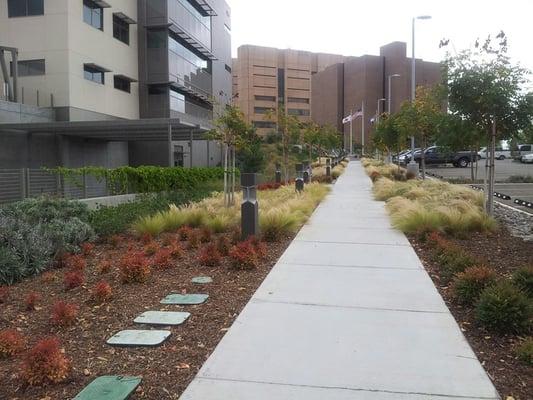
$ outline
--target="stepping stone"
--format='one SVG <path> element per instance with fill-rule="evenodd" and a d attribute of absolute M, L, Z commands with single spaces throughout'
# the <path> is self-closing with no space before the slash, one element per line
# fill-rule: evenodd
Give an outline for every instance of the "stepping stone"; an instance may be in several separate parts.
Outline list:
<path fill-rule="evenodd" d="M 164 304 L 183 305 L 192 305 L 201 304 L 205 302 L 209 296 L 206 294 L 170 294 L 163 299 L 160 303 Z"/>
<path fill-rule="evenodd" d="M 78 394 L 73 400 L 126 400 L 141 382 L 141 378 L 128 376 L 102 376 L 95 379 Z"/>
<path fill-rule="evenodd" d="M 166 330 L 124 330 L 117 333 L 109 339 L 106 344 L 118 346 L 157 346 L 162 343 L 170 336 L 171 332 Z"/>
<path fill-rule="evenodd" d="M 134 320 L 135 323 L 155 325 L 166 325 L 164 326 L 178 325 L 182 324 L 191 314 L 187 312 L 180 312 L 158 311 L 148 311 L 143 313 Z"/>
<path fill-rule="evenodd" d="M 200 284 L 205 284 L 210 283 L 213 281 L 211 277 L 205 276 L 199 276 L 191 279 L 192 284 L 193 283 Z"/>

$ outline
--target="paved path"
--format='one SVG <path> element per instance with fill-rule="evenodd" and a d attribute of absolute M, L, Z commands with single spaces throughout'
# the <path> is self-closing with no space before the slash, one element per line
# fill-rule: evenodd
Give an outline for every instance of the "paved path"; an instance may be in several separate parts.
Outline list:
<path fill-rule="evenodd" d="M 371 184 L 358 162 L 352 162 L 325 201 L 320 205 L 289 247 L 184 393 L 180 400 L 404 400 L 455 399 L 500 399 L 494 388 L 404 235 L 392 229 L 383 204 L 372 200 Z"/>

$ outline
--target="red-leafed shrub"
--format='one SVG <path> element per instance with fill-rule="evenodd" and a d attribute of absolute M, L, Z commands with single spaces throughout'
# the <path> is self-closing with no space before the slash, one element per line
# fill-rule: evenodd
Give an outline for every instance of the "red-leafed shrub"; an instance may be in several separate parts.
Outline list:
<path fill-rule="evenodd" d="M 102 280 L 93 287 L 92 294 L 93 298 L 99 303 L 102 303 L 106 301 L 111 297 L 112 293 L 112 289 L 110 285 L 106 281 Z"/>
<path fill-rule="evenodd" d="M 145 245 L 144 250 L 145 255 L 148 256 L 153 256 L 159 249 L 159 247 L 157 243 L 153 241 Z"/>
<path fill-rule="evenodd" d="M 86 242 L 81 245 L 82 254 L 85 256 L 89 256 L 92 252 L 94 250 L 95 246 L 94 244 L 89 242 Z"/>
<path fill-rule="evenodd" d="M 471 304 L 475 303 L 484 289 L 496 281 L 496 273 L 492 269 L 485 266 L 475 266 L 467 268 L 464 272 L 458 273 L 453 282 L 452 288 L 455 296 L 459 301 L 465 304 Z"/>
<path fill-rule="evenodd" d="M 242 241 L 242 233 L 240 227 L 236 227 L 238 228 L 234 228 L 231 233 L 231 241 L 234 245 Z"/>
<path fill-rule="evenodd" d="M 111 235 L 107 240 L 108 244 L 112 247 L 114 248 L 118 247 L 118 246 L 122 240 L 122 237 L 119 235 Z"/>
<path fill-rule="evenodd" d="M 175 266 L 175 265 L 172 254 L 172 249 L 168 248 L 162 248 L 157 251 L 157 252 L 154 257 L 153 262 L 154 266 L 156 266 L 163 269 L 171 268 Z"/>
<path fill-rule="evenodd" d="M 82 255 L 70 255 L 66 260 L 66 266 L 73 270 L 82 271 L 86 268 L 87 264 L 86 260 L 85 259 Z"/>
<path fill-rule="evenodd" d="M 101 274 L 105 274 L 111 271 L 112 267 L 112 262 L 109 260 L 104 260 L 100 261 L 97 267 L 99 273 Z"/>
<path fill-rule="evenodd" d="M 125 255 L 121 258 L 119 265 L 121 280 L 124 283 L 141 283 L 146 281 L 151 271 L 150 269 L 149 262 L 145 255 L 141 252 L 130 252 Z"/>
<path fill-rule="evenodd" d="M 65 273 L 64 277 L 64 281 L 65 289 L 68 290 L 73 289 L 80 286 L 84 283 L 85 279 L 84 275 L 82 271 L 74 270 Z"/>
<path fill-rule="evenodd" d="M 39 293 L 35 292 L 31 292 L 26 295 L 25 300 L 25 308 L 30 311 L 35 310 L 35 307 L 37 303 L 41 300 L 41 296 Z"/>
<path fill-rule="evenodd" d="M 201 243 L 208 243 L 211 241 L 212 237 L 212 232 L 209 228 L 205 227 L 201 227 L 199 231 L 199 238 Z"/>
<path fill-rule="evenodd" d="M 173 235 L 169 234 L 163 234 L 161 235 L 162 245 L 165 246 L 170 246 L 173 244 L 174 240 L 174 239 Z"/>
<path fill-rule="evenodd" d="M 245 241 L 246 242 L 241 242 L 236 245 L 230 250 L 229 255 L 233 267 L 239 269 L 253 269 L 259 267 L 259 259 L 255 248 L 251 242 Z"/>
<path fill-rule="evenodd" d="M 216 244 L 208 244 L 201 248 L 198 254 L 198 259 L 201 264 L 206 266 L 213 267 L 220 265 L 221 261 L 222 261 L 222 257 L 220 253 L 217 248 Z"/>
<path fill-rule="evenodd" d="M 23 335 L 14 329 L 0 330 L 0 358 L 5 358 L 10 357 L 20 352 L 24 349 L 25 341 Z"/>
<path fill-rule="evenodd" d="M 183 250 L 180 244 L 178 243 L 174 243 L 169 247 L 171 254 L 171 256 L 174 258 L 178 258 L 182 257 L 183 253 Z"/>
<path fill-rule="evenodd" d="M 221 255 L 226 256 L 227 256 L 231 247 L 231 241 L 225 236 L 220 236 L 217 240 L 216 244 L 217 248 Z"/>
<path fill-rule="evenodd" d="M 264 258 L 267 254 L 267 245 L 263 242 L 257 237 L 256 236 L 252 236 L 247 239 L 251 244 L 254 248 L 259 258 Z"/>
<path fill-rule="evenodd" d="M 44 283 L 50 283 L 54 281 L 55 281 L 55 277 L 54 273 L 50 271 L 47 271 L 42 274 L 41 278 Z"/>
<path fill-rule="evenodd" d="M 144 233 L 140 238 L 141 242 L 146 245 L 147 244 L 151 243 L 153 240 L 153 239 L 152 235 L 148 233 Z"/>
<path fill-rule="evenodd" d="M 34 386 L 49 384 L 57 384 L 66 380 L 70 370 L 70 362 L 65 356 L 61 350 L 58 338 L 48 338 L 40 341 L 29 351 L 24 360 L 22 367 L 22 376 L 27 383 Z"/>
<path fill-rule="evenodd" d="M 178 236 L 181 241 L 184 241 L 188 240 L 190 235 L 193 230 L 191 227 L 187 226 L 181 226 L 177 231 Z"/>
<path fill-rule="evenodd" d="M 5 286 L 0 286 L 0 304 L 7 302 L 9 295 L 9 287 Z"/>
<path fill-rule="evenodd" d="M 383 176 L 377 171 L 372 171 L 370 174 L 370 179 L 374 182 L 375 182 L 380 178 Z"/>
<path fill-rule="evenodd" d="M 201 240 L 201 234 L 199 230 L 195 229 L 194 229 L 189 233 L 188 242 L 188 248 L 191 249 L 196 249 L 199 247 Z"/>
<path fill-rule="evenodd" d="M 261 191 L 266 190 L 274 190 L 279 188 L 282 186 L 281 183 L 277 183 L 274 182 L 270 183 L 266 183 L 260 184 L 257 186 L 257 190 Z"/>
<path fill-rule="evenodd" d="M 52 308 L 51 322 L 55 325 L 64 326 L 68 326 L 74 323 L 76 319 L 78 312 L 79 308 L 77 305 L 63 301 L 57 301 Z"/>

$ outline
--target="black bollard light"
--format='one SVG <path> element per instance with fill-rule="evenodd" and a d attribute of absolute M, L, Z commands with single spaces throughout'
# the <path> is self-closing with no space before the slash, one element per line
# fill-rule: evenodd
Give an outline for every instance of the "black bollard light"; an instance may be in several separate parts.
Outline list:
<path fill-rule="evenodd" d="M 277 184 L 281 184 L 281 165 L 278 163 L 276 163 L 275 168 L 276 168 L 275 173 L 275 183 Z"/>
<path fill-rule="evenodd" d="M 295 187 L 296 191 L 300 192 L 303 191 L 304 187 L 303 170 L 303 165 L 301 164 L 296 164 L 296 172 Z"/>
<path fill-rule="evenodd" d="M 242 239 L 245 240 L 252 236 L 259 236 L 259 230 L 258 208 L 257 193 L 257 174 L 253 173 L 241 173 L 241 185 L 243 192 L 243 200 L 241 206 L 241 227 Z"/>
<path fill-rule="evenodd" d="M 309 167 L 309 160 L 308 162 L 307 160 L 302 162 L 303 176 L 303 180 L 304 184 L 308 184 L 310 180 Z"/>
<path fill-rule="evenodd" d="M 331 175 L 331 160 L 332 159 L 328 158 L 326 160 L 326 177 L 330 177 Z"/>

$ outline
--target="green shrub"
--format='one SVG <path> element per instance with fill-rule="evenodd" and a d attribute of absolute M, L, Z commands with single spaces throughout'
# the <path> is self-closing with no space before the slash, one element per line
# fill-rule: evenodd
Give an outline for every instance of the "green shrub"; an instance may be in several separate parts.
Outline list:
<path fill-rule="evenodd" d="M 461 249 L 455 246 L 451 246 L 436 257 L 437 261 L 439 262 L 439 266 L 441 273 L 442 278 L 446 281 L 450 281 L 456 274 L 464 272 L 468 268 L 474 266 L 475 262 L 472 258 Z"/>
<path fill-rule="evenodd" d="M 530 297 L 533 297 L 533 265 L 522 267 L 513 273 L 512 279 L 515 286 L 521 289 L 524 293 Z"/>
<path fill-rule="evenodd" d="M 492 331 L 503 333 L 520 333 L 525 332 L 531 327 L 532 307 L 531 300 L 517 288 L 507 281 L 501 281 L 496 284 L 485 289 L 481 294 L 476 307 L 476 319 L 488 329 Z"/>
<path fill-rule="evenodd" d="M 533 366 L 533 337 L 530 337 L 526 339 L 517 347 L 515 351 L 518 359 L 526 364 Z"/>
<path fill-rule="evenodd" d="M 490 268 L 483 266 L 468 267 L 464 272 L 458 273 L 453 283 L 453 292 L 456 298 L 461 302 L 467 304 L 473 304 L 478 299 L 481 292 L 488 286 L 494 283 L 496 276 L 495 272 Z"/>

